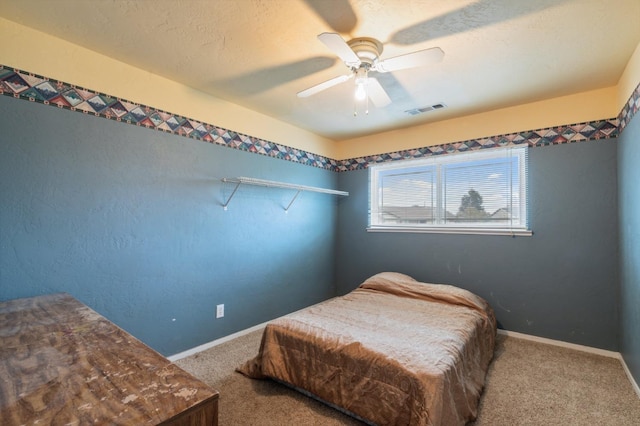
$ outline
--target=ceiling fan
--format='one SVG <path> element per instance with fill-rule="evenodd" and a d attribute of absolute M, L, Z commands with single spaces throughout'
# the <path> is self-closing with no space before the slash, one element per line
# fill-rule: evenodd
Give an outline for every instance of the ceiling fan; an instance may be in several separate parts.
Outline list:
<path fill-rule="evenodd" d="M 444 52 L 438 47 L 422 50 L 382 60 L 379 59 L 383 49 L 382 43 L 375 39 L 366 37 L 355 38 L 347 42 L 338 34 L 326 32 L 318 35 L 318 39 L 337 55 L 351 71 L 347 74 L 342 75 L 313 86 L 297 93 L 298 97 L 302 98 L 310 96 L 351 79 L 355 77 L 355 97 L 357 101 L 371 100 L 375 106 L 381 108 L 391 103 L 391 99 L 376 78 L 369 75 L 370 72 L 384 73 L 399 70 L 423 66 L 439 62 L 444 58 Z"/>

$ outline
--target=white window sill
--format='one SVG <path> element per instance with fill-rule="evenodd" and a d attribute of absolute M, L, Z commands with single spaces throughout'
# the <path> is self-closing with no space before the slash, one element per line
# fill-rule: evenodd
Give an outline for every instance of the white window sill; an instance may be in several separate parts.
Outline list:
<path fill-rule="evenodd" d="M 398 226 L 367 226 L 367 232 L 385 232 L 408 233 L 426 233 L 449 234 L 491 235 L 522 236 L 533 236 L 533 231 L 526 229 L 502 229 L 490 228 L 440 227 L 420 227 Z"/>

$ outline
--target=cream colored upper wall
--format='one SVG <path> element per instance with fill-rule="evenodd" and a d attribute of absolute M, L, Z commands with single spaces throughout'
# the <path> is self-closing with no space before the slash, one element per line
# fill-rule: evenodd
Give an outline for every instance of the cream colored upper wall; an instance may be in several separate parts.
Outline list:
<path fill-rule="evenodd" d="M 623 108 L 631 96 L 633 92 L 640 83 L 640 43 L 639 43 L 628 63 L 618 83 L 618 95 L 617 100 L 619 111 Z"/>
<path fill-rule="evenodd" d="M 234 131 L 335 159 L 335 142 L 259 113 L 205 94 L 173 81 L 134 67 L 81 47 L 7 20 L 0 18 L 0 64 L 16 68 L 146 105 Z"/>
<path fill-rule="evenodd" d="M 347 159 L 414 148 L 436 145 L 516 132 L 617 117 L 620 109 L 616 102 L 617 87 L 606 88 L 493 111 L 382 133 L 341 142 L 338 148 L 337 159 Z"/>

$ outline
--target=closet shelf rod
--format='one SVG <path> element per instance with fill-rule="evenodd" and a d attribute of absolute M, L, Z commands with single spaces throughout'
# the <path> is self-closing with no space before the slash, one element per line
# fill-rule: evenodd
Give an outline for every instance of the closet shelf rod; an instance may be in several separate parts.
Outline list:
<path fill-rule="evenodd" d="M 254 178 L 240 177 L 235 178 L 222 178 L 222 182 L 229 183 L 235 183 L 236 185 L 234 189 L 224 205 L 223 206 L 225 210 L 241 184 L 278 188 L 292 189 L 297 191 L 295 195 L 289 204 L 285 209 L 287 212 L 301 191 L 305 191 L 322 193 L 341 196 L 349 196 L 348 192 L 329 189 L 310 186 L 300 185 Z"/>

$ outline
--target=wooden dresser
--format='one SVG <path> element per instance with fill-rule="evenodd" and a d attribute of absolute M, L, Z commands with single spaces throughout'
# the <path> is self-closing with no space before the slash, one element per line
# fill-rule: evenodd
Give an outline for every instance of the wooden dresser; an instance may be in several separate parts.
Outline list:
<path fill-rule="evenodd" d="M 0 303 L 0 422 L 1 426 L 28 425 L 158 425 L 184 426 L 217 425 L 218 409 L 218 393 L 68 294 L 55 294 Z"/>

